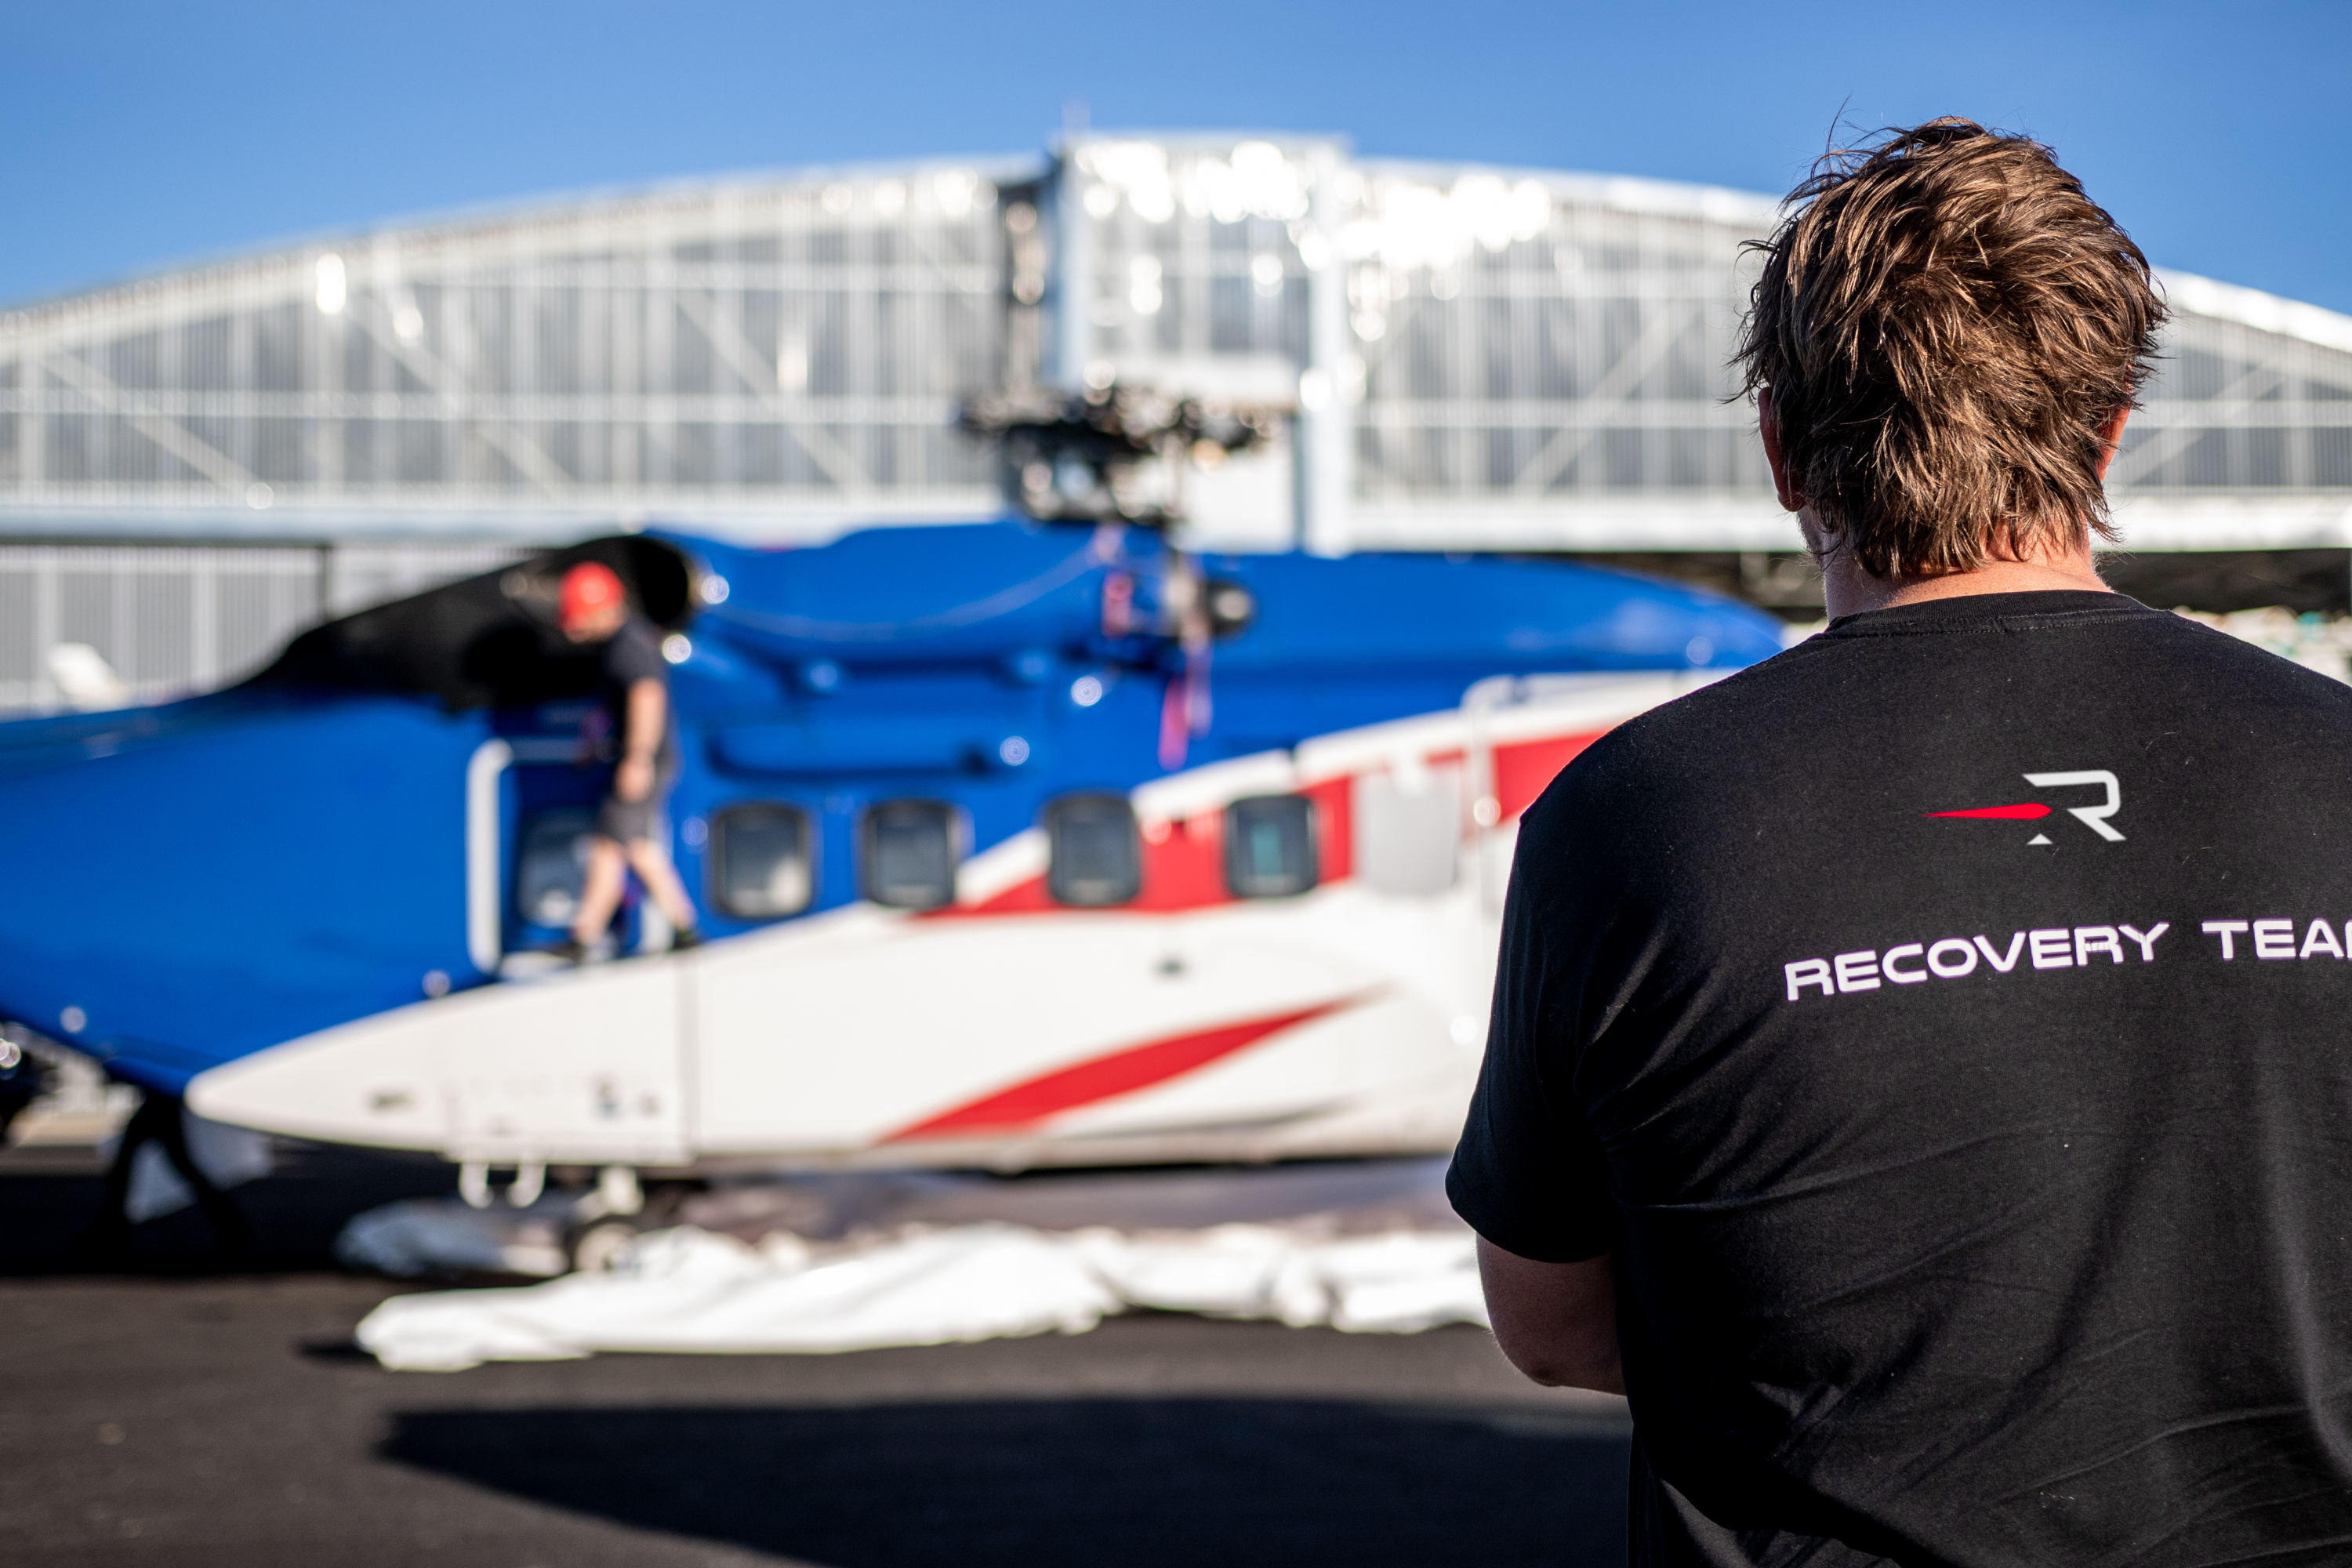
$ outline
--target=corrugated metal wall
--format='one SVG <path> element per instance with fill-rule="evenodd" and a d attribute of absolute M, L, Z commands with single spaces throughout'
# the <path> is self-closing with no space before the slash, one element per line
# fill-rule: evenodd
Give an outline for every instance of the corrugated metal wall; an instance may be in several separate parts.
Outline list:
<path fill-rule="evenodd" d="M 499 567 L 529 551 L 503 544 L 339 543 L 261 545 L 0 543 L 0 712 L 19 713 L 74 706 L 56 651 L 63 644 L 89 647 L 121 682 L 130 701 L 157 702 L 227 684 L 257 670 L 297 631 L 320 619 Z"/>

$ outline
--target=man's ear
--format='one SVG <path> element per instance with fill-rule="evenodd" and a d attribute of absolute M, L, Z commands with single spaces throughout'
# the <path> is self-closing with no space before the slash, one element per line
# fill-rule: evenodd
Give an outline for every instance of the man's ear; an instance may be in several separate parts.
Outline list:
<path fill-rule="evenodd" d="M 1769 386 L 1759 389 L 1758 402 L 1759 433 L 1772 475 L 1780 502 L 1785 510 L 1794 512 L 1802 510 L 1806 498 L 1792 481 L 1781 446 L 1780 426 L 1773 406 L 1771 390 Z"/>
<path fill-rule="evenodd" d="M 2102 451 L 2097 467 L 2097 478 L 2103 482 L 2118 450 L 2121 438 L 2131 410 L 2127 405 L 2116 411 L 2100 427 Z"/>

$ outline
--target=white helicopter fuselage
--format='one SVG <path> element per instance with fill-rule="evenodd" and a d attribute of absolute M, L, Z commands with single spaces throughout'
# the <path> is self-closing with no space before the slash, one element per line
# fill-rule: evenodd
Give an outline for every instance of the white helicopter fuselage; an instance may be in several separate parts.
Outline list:
<path fill-rule="evenodd" d="M 1045 895 L 1048 840 L 1033 827 L 964 860 L 951 906 L 920 912 L 855 904 L 677 952 L 545 972 L 375 1014 L 206 1069 L 190 1083 L 189 1107 L 204 1117 L 307 1139 L 433 1152 L 471 1167 L 622 1166 L 647 1170 L 872 1166 L 992 1168 L 1238 1161 L 1443 1152 L 1454 1142 L 1483 1049 L 1499 919 L 1518 815 L 1576 752 L 1615 724 L 1710 678 L 1696 675 L 1507 678 L 1480 683 L 1456 710 L 1318 738 L 1295 748 L 1178 773 L 1131 792 L 1153 898 L 1115 909 L 1058 908 Z M 1289 793 L 1312 800 L 1322 844 L 1319 884 L 1290 898 L 1236 899 L 1217 879 L 1224 812 L 1234 801 Z"/>

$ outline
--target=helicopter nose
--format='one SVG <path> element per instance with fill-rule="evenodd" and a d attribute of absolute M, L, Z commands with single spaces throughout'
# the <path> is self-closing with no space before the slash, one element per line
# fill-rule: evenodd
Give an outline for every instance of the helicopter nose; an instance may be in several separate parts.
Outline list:
<path fill-rule="evenodd" d="M 368 1145 L 432 1151 L 460 1160 L 676 1163 L 684 1159 L 679 1041 L 683 965 L 648 961 L 599 965 L 413 1004 L 265 1049 L 201 1073 L 188 1085 L 188 1103 L 199 1115 L 287 1135 Z"/>

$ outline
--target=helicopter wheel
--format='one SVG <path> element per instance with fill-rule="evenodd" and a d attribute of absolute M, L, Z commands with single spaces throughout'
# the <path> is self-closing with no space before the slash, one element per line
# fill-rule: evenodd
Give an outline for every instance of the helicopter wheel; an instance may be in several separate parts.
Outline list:
<path fill-rule="evenodd" d="M 607 1216 L 578 1227 L 567 1238 L 566 1251 L 573 1272 L 589 1274 L 611 1272 L 623 1250 L 646 1229 L 640 1222 L 640 1216 Z"/>
<path fill-rule="evenodd" d="M 685 1203 L 701 1185 L 696 1183 L 664 1182 L 646 1190 L 639 1211 L 626 1215 L 606 1214 L 569 1226 L 565 1238 L 566 1253 L 574 1273 L 610 1273 L 623 1250 L 639 1236 L 674 1226 Z"/>

